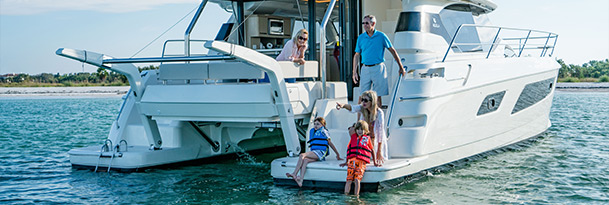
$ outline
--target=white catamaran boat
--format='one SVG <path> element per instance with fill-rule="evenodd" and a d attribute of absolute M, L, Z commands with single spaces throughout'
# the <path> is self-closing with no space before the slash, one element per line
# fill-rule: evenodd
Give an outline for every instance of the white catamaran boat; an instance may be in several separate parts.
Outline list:
<path fill-rule="evenodd" d="M 390 95 L 382 97 L 390 104 L 385 109 L 390 159 L 381 167 L 368 166 L 362 182 L 364 190 L 378 190 L 386 185 L 399 183 L 426 170 L 525 140 L 544 132 L 550 125 L 549 117 L 559 65 L 552 57 L 558 35 L 549 32 L 491 26 L 486 15 L 498 6 L 487 0 L 355 0 L 335 1 L 294 0 L 232 1 L 210 0 L 233 14 L 232 18 L 220 28 L 216 40 L 190 40 L 190 34 L 208 1 L 203 0 L 182 40 L 168 40 L 165 44 L 183 44 L 184 52 L 177 54 L 164 51 L 159 58 L 116 58 L 88 51 L 59 48 L 56 54 L 124 74 L 130 82 L 131 90 L 125 97 L 118 116 L 111 128 L 107 140 L 100 146 L 77 148 L 68 151 L 73 167 L 136 170 L 222 156 L 244 151 L 253 152 L 285 147 L 288 156 L 274 160 L 271 164 L 271 174 L 277 185 L 297 185 L 284 174 L 293 171 L 300 153 L 305 151 L 304 143 L 315 117 L 324 116 L 332 139 L 342 156 L 346 156 L 346 147 L 349 140 L 346 128 L 357 120 L 355 114 L 335 109 L 336 102 L 346 103 L 360 92 L 351 82 L 352 57 L 357 36 L 362 32 L 361 21 L 365 13 L 377 16 L 377 29 L 387 33 L 408 71 L 407 76 L 398 76 L 397 63 L 388 60 Z M 324 162 L 309 163 L 303 186 L 318 188 L 336 187 L 343 189 L 347 169 L 340 166 L 333 153 Z M 303 65 L 273 59 L 296 30 L 305 27 L 310 31 L 307 62 Z M 160 69 L 140 72 L 132 63 L 161 62 Z M 192 52 L 190 48 L 206 48 L 202 53 Z M 295 78 L 297 82 L 287 83 L 284 78 Z M 266 73 L 269 81 L 262 81 Z"/>

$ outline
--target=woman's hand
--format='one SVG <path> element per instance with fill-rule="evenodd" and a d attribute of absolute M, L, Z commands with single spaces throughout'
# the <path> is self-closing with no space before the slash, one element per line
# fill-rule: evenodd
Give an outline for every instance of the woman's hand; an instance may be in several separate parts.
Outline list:
<path fill-rule="evenodd" d="M 305 60 L 302 58 L 297 58 L 292 61 L 301 65 L 304 65 L 305 64 Z"/>
<path fill-rule="evenodd" d="M 382 154 L 381 156 L 381 151 L 379 151 L 381 150 L 377 151 L 377 155 L 375 156 L 377 156 L 376 160 L 380 167 L 384 162 L 384 159 Z"/>

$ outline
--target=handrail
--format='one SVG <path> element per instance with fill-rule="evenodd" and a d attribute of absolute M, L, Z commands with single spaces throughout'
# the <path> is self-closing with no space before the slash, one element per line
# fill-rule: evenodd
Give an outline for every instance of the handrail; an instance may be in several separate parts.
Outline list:
<path fill-rule="evenodd" d="M 321 24 L 319 39 L 320 51 L 320 66 L 319 66 L 321 70 L 322 90 L 322 99 L 326 99 L 326 93 L 327 95 L 326 86 L 326 53 L 325 55 L 326 49 L 326 45 L 324 41 L 325 37 L 325 31 L 328 21 L 333 9 L 336 2 L 336 0 L 331 0 L 329 4 Z"/>
<path fill-rule="evenodd" d="M 546 55 L 549 48 L 553 48 L 549 56 L 552 56 L 557 39 L 558 35 L 554 33 L 539 30 L 525 29 L 504 27 L 494 26 L 481 25 L 469 24 L 462 24 L 456 29 L 455 33 L 450 42 L 441 62 L 445 62 L 445 61 L 453 46 L 464 45 L 490 45 L 487 43 L 460 43 L 454 42 L 457 38 L 462 32 L 462 28 L 468 27 L 479 28 L 486 28 L 497 29 L 497 31 L 486 56 L 487 59 L 493 50 L 496 46 L 496 43 L 499 39 L 507 41 L 512 40 L 520 40 L 521 43 L 523 38 L 525 43 L 519 44 L 519 52 L 517 56 L 520 57 L 522 53 L 525 49 L 531 49 L 526 47 L 529 39 L 547 39 L 543 46 L 535 49 L 542 49 L 540 57 L 544 57 Z M 519 31 L 528 31 L 526 37 L 508 38 L 499 38 L 500 33 L 502 30 Z M 533 32 L 545 34 L 549 34 L 546 36 L 536 36 L 530 37 Z M 549 41 L 552 37 L 554 40 L 553 46 L 548 46 Z M 541 45 L 539 44 L 528 44 L 529 45 Z"/>
<path fill-rule="evenodd" d="M 208 0 L 203 0 L 200 5 L 196 13 L 190 23 L 186 31 L 185 32 L 184 42 L 185 44 L 185 56 L 190 56 L 190 34 L 194 28 L 199 17 L 205 7 Z"/>
<path fill-rule="evenodd" d="M 519 40 L 526 39 L 526 37 L 521 37 L 523 38 L 502 38 L 502 40 Z M 529 39 L 545 39 L 549 37 L 546 36 L 541 36 L 537 37 L 529 37 Z M 555 37 L 550 37 L 553 38 Z"/>
<path fill-rule="evenodd" d="M 206 56 L 183 57 L 168 57 L 136 58 L 125 58 L 105 59 L 101 62 L 104 64 L 110 64 L 131 63 L 139 63 L 162 62 L 170 62 L 193 61 L 202 61 L 225 60 L 233 60 L 236 58 L 231 56 L 225 55 L 210 55 Z"/>
<path fill-rule="evenodd" d="M 457 29 L 455 33 L 455 34 L 451 40 L 451 41 L 445 54 L 442 60 L 442 62 L 445 62 L 446 57 L 447 57 L 450 50 L 451 49 L 454 42 L 456 38 L 456 37 L 463 26 L 465 24 L 461 25 L 457 28 Z"/>
<path fill-rule="evenodd" d="M 549 56 L 552 56 L 554 51 L 555 46 L 557 41 L 558 36 L 555 36 L 555 40 L 553 45 L 552 48 L 553 48 L 552 51 Z"/>
<path fill-rule="evenodd" d="M 132 90 L 130 88 L 127 94 L 126 95 L 124 100 L 123 98 L 123 102 L 120 107 L 119 112 L 116 119 L 117 124 L 118 125 L 116 126 L 120 128 L 120 126 L 118 122 L 120 117 L 120 115 L 121 115 L 127 101 L 126 102 L 126 97 L 127 99 L 129 95 L 130 96 Z"/>
<path fill-rule="evenodd" d="M 495 36 L 492 45 L 491 43 L 491 48 L 490 46 L 489 51 L 486 57 L 487 58 L 489 57 L 491 52 L 493 49 L 493 48 L 495 45 L 497 39 L 501 30 L 501 28 L 499 28 L 496 35 Z"/>
<path fill-rule="evenodd" d="M 547 44 L 550 38 L 551 34 L 549 34 L 548 38 L 547 38 L 545 43 L 541 54 L 540 57 L 543 57 L 544 56 L 546 51 L 547 51 Z"/>
<path fill-rule="evenodd" d="M 527 43 L 531 33 L 531 31 L 529 31 L 525 40 L 521 48 L 520 49 L 518 57 L 520 57 L 522 53 L 523 52 L 525 47 L 526 47 L 526 43 Z"/>
<path fill-rule="evenodd" d="M 166 40 L 163 45 L 162 51 L 162 55 L 160 56 L 164 57 L 165 55 L 165 54 L 167 43 L 172 42 L 184 42 L 187 40 L 179 39 L 169 39 L 171 40 Z M 189 38 L 189 46 L 190 48 L 190 42 L 205 42 L 209 40 L 190 40 Z M 185 56 L 190 56 L 190 51 L 189 54 Z M 190 50 L 189 48 L 187 49 Z"/>
<path fill-rule="evenodd" d="M 386 125 L 387 131 L 389 131 L 390 124 L 391 120 L 391 115 L 392 115 L 395 104 L 395 100 L 397 96 L 399 87 L 400 87 L 400 83 L 402 78 L 402 73 L 400 73 L 398 78 L 398 82 L 396 83 L 396 87 L 395 87 L 393 96 L 391 104 L 390 110 L 388 110 L 389 115 L 388 116 L 387 124 Z M 407 66 L 403 66 L 405 67 L 405 70 L 407 70 Z"/>

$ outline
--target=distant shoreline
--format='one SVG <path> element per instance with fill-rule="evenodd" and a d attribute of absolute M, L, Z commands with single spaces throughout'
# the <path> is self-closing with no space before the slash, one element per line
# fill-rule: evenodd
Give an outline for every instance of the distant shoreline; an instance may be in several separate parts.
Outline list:
<path fill-rule="evenodd" d="M 562 91 L 582 91 L 587 92 L 585 91 L 598 92 L 609 92 L 609 83 L 607 82 L 590 82 L 566 83 L 562 82 L 564 83 L 557 83 L 556 85 L 556 89 Z"/>
<path fill-rule="evenodd" d="M 129 91 L 130 87 L 128 86 L 97 86 L 95 87 L 0 87 L 0 97 L 15 97 L 38 96 L 97 96 L 101 97 L 110 96 L 121 96 L 125 94 Z"/>
<path fill-rule="evenodd" d="M 34 96 L 120 96 L 126 94 L 130 88 L 129 86 L 96 86 L 94 87 L 0 87 L 0 97 L 11 97 Z M 609 92 L 609 83 L 556 83 L 556 89 L 562 91 L 592 91 Z"/>

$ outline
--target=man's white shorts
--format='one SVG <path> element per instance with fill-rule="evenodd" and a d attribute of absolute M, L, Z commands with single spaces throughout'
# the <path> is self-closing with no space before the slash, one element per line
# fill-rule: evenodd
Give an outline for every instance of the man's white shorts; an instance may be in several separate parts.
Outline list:
<path fill-rule="evenodd" d="M 388 87 L 387 74 L 386 67 L 384 63 L 380 63 L 371 67 L 363 65 L 361 69 L 360 78 L 360 96 L 363 92 L 373 89 L 377 94 L 377 96 L 381 96 L 388 95 Z"/>

